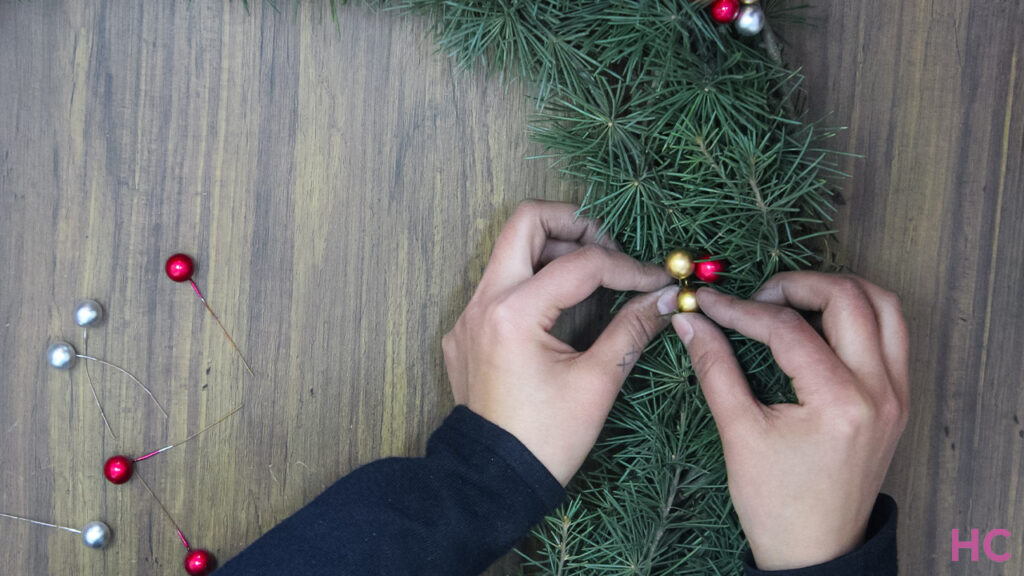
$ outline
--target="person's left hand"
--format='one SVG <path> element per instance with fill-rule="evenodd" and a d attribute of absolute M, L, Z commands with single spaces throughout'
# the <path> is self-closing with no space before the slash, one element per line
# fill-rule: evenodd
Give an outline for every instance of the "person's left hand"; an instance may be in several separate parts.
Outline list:
<path fill-rule="evenodd" d="M 670 286 L 658 292 L 639 295 L 622 308 L 592 346 L 582 353 L 548 333 L 563 310 L 582 302 L 600 286 L 616 290 L 648 292 L 670 285 L 672 279 L 661 266 L 645 265 L 624 254 L 608 236 L 599 236 L 597 223 L 576 216 L 577 206 L 530 200 L 520 205 L 499 236 L 480 284 L 452 331 L 443 337 L 442 346 L 455 400 L 514 435 L 526 446 L 563 486 L 569 482 L 594 444 L 623 381 L 652 337 L 669 324 L 667 314 L 675 311 L 677 287 Z"/>

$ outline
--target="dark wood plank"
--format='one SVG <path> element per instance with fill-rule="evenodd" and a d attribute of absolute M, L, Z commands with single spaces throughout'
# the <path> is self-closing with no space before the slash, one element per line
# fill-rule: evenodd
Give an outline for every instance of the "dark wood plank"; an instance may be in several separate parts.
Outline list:
<path fill-rule="evenodd" d="M 1024 307 L 1019 296 L 1024 285 L 1024 102 L 1024 5 L 1017 2 L 955 2 L 835 3 L 813 10 L 819 26 L 794 35 L 790 58 L 807 68 L 809 97 L 818 115 L 833 111 L 830 121 L 850 128 L 839 140 L 841 149 L 863 155 L 844 164 L 854 177 L 847 187 L 839 226 L 849 268 L 899 292 L 912 334 L 913 416 L 886 485 L 901 504 L 900 538 L 902 574 L 1024 574 L 1024 486 L 1022 482 L 1024 395 L 1021 384 L 1024 367 Z M 997 552 L 1010 552 L 1010 562 L 951 563 L 951 529 L 965 533 L 1003 528 L 1014 534 L 1010 541 L 997 540 Z"/>

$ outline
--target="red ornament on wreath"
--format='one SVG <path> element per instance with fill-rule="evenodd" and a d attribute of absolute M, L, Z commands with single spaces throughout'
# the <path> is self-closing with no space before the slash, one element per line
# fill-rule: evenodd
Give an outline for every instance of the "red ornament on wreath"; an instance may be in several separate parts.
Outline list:
<path fill-rule="evenodd" d="M 710 10 L 711 18 L 716 22 L 723 24 L 729 24 L 736 20 L 740 10 L 740 0 L 717 0 L 711 4 Z"/>
<path fill-rule="evenodd" d="M 726 271 L 728 263 L 725 259 L 712 259 L 713 257 L 709 255 L 704 255 L 701 262 L 697 262 L 695 266 L 695 274 L 699 280 L 708 283 L 715 283 L 722 279 L 720 275 Z"/>

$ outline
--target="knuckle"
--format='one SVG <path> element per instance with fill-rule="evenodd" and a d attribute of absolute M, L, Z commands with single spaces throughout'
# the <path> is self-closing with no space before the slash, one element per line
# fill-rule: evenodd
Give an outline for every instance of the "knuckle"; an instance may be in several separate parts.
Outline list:
<path fill-rule="evenodd" d="M 863 316 L 869 316 L 874 317 L 874 310 L 867 294 L 859 282 L 854 278 L 850 276 L 840 276 L 837 281 L 834 291 L 836 299 L 841 302 L 843 307 L 851 313 Z"/>
<path fill-rule="evenodd" d="M 453 331 L 450 331 L 443 336 L 441 342 L 442 351 L 445 356 L 449 356 L 455 352 L 456 344 L 454 333 L 454 328 Z"/>
<path fill-rule="evenodd" d="M 540 201 L 533 199 L 524 199 L 518 203 L 506 225 L 518 226 L 523 225 L 531 220 L 535 219 L 537 214 L 541 211 L 541 205 Z"/>
<path fill-rule="evenodd" d="M 541 204 L 539 200 L 531 198 L 527 198 L 520 201 L 517 205 L 515 211 L 516 215 L 522 212 L 530 213 L 528 212 L 534 212 L 538 210 Z"/>
<path fill-rule="evenodd" d="M 467 326 L 471 328 L 481 323 L 482 310 L 485 308 L 479 303 L 471 300 L 467 305 L 455 324 L 450 333 L 454 339 L 456 338 L 467 329 Z"/>
<path fill-rule="evenodd" d="M 595 244 L 588 244 L 563 257 L 574 267 L 592 273 L 596 273 L 602 270 L 606 262 L 610 257 L 609 252 L 602 246 Z"/>
<path fill-rule="evenodd" d="M 503 300 L 488 307 L 482 318 L 483 327 L 488 331 L 494 331 L 501 334 L 515 329 L 519 315 L 515 307 L 506 300 Z"/>
<path fill-rule="evenodd" d="M 777 329 L 784 330 L 793 330 L 797 329 L 803 325 L 805 321 L 802 315 L 794 309 L 786 307 L 778 309 L 775 314 L 774 324 Z"/>
<path fill-rule="evenodd" d="M 845 438 L 851 438 L 862 434 L 864 430 L 873 426 L 877 418 L 876 410 L 868 400 L 858 394 L 852 394 L 847 398 L 840 401 L 830 416 L 835 430 L 839 435 Z"/>
<path fill-rule="evenodd" d="M 909 413 L 908 407 L 901 402 L 894 393 L 886 396 L 881 403 L 878 410 L 879 414 L 879 419 L 887 426 L 901 432 L 904 428 L 908 419 Z"/>
<path fill-rule="evenodd" d="M 902 312 L 902 301 L 900 296 L 895 292 L 887 290 L 884 290 L 882 296 L 885 303 L 897 312 Z"/>
<path fill-rule="evenodd" d="M 897 421 L 897 431 L 900 436 L 906 428 L 908 424 L 910 415 L 908 409 L 904 406 L 899 413 L 900 415 Z"/>
<path fill-rule="evenodd" d="M 607 252 L 605 248 L 596 244 L 587 244 L 574 252 L 577 258 L 590 261 L 602 259 L 607 257 Z"/>
<path fill-rule="evenodd" d="M 843 275 L 835 276 L 833 291 L 837 298 L 844 300 L 854 301 L 861 300 L 866 300 L 866 296 L 859 282 L 851 276 Z"/>
<path fill-rule="evenodd" d="M 704 349 L 691 356 L 691 365 L 698 379 L 703 380 L 712 376 L 717 370 L 723 359 L 721 355 L 717 354 L 712 350 Z"/>
<path fill-rule="evenodd" d="M 641 351 L 651 339 L 651 331 L 645 320 L 636 313 L 635 308 L 632 310 L 625 310 L 620 314 L 628 314 L 624 319 L 626 333 L 629 334 L 634 347 L 637 351 Z"/>

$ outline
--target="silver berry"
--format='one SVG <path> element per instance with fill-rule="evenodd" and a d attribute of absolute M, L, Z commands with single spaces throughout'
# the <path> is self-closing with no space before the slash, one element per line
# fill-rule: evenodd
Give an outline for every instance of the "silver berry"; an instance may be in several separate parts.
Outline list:
<path fill-rule="evenodd" d="M 735 26 L 738 33 L 744 36 L 754 36 L 761 32 L 765 25 L 766 19 L 765 14 L 761 8 L 755 4 L 749 4 L 742 7 L 735 21 Z"/>
<path fill-rule="evenodd" d="M 112 538 L 112 532 L 109 526 L 102 522 L 98 521 L 91 521 L 82 530 L 82 539 L 85 546 L 95 549 L 101 549 L 107 546 Z"/>
<path fill-rule="evenodd" d="M 52 367 L 63 370 L 70 369 L 75 362 L 77 353 L 71 345 L 65 342 L 56 342 L 47 349 L 46 355 L 48 362 Z"/>
<path fill-rule="evenodd" d="M 104 312 L 102 306 L 96 300 L 86 299 L 79 302 L 76 306 L 74 312 L 74 319 L 76 324 L 81 327 L 91 327 L 100 324 L 104 318 Z"/>

